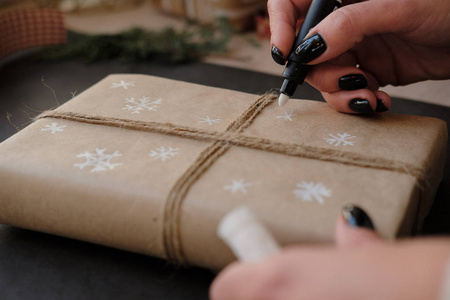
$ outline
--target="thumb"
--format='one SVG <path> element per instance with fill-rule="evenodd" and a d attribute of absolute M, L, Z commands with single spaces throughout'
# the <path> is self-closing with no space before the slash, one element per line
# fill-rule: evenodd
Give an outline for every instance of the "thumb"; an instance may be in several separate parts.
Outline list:
<path fill-rule="evenodd" d="M 379 235 L 375 232 L 375 228 L 370 218 L 364 210 L 354 205 L 347 205 L 342 211 L 342 213 L 337 220 L 335 234 L 335 242 L 337 246 L 342 248 L 351 247 L 357 247 L 369 243 L 382 241 Z"/>
<path fill-rule="evenodd" d="M 323 51 L 315 51 L 319 57 L 309 56 L 304 63 L 317 64 L 339 56 L 349 50 L 356 44 L 363 40 L 364 37 L 376 34 L 392 32 L 393 33 L 402 31 L 411 25 L 411 16 L 415 13 L 411 10 L 414 5 L 407 5 L 407 2 L 414 2 L 412 1 L 372 0 L 357 3 L 344 6 L 330 14 L 317 25 L 311 29 L 304 41 L 297 50 L 303 54 L 302 47 L 312 47 L 309 45 L 317 45 L 317 32 L 326 46 L 321 48 L 327 50 Z M 309 38 L 314 39 L 309 42 Z"/>

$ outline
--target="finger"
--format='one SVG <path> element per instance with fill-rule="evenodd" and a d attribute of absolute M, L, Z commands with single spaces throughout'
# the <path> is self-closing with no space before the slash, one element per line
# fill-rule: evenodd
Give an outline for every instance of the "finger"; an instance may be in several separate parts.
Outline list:
<path fill-rule="evenodd" d="M 309 84 L 322 92 L 331 93 L 337 92 L 343 90 L 353 90 L 364 89 L 377 90 L 379 86 L 378 82 L 373 75 L 353 66 L 341 66 L 325 62 L 315 66 L 310 71 L 306 79 Z"/>
<path fill-rule="evenodd" d="M 297 20 L 301 19 L 305 14 L 312 0 L 269 0 L 267 5 L 270 23 L 271 36 L 272 56 L 275 61 L 283 65 L 290 52 L 295 36 Z"/>
<path fill-rule="evenodd" d="M 358 63 L 356 55 L 353 52 L 349 51 L 340 55 L 335 58 L 331 59 L 329 62 L 336 65 L 349 66 L 357 66 Z"/>
<path fill-rule="evenodd" d="M 273 258 L 260 263 L 234 263 L 223 270 L 214 280 L 210 288 L 210 300 L 250 300 L 271 299 L 280 299 L 274 295 L 272 297 L 268 294 L 276 294 L 282 284 L 286 278 L 286 268 L 284 268 L 285 263 L 277 257 Z"/>
<path fill-rule="evenodd" d="M 384 106 L 384 111 L 390 110 L 392 103 L 390 96 L 385 92 L 381 91 L 375 91 L 374 93 L 377 99 L 377 110 L 381 112 L 382 111 Z"/>
<path fill-rule="evenodd" d="M 374 224 L 367 213 L 362 209 L 353 205 L 349 205 L 344 208 L 342 213 L 338 218 L 335 231 L 335 242 L 337 246 L 342 248 L 351 247 L 356 247 L 370 243 L 383 241 L 377 233 L 376 233 Z"/>
<path fill-rule="evenodd" d="M 243 268 L 243 264 L 237 262 L 228 266 L 215 278 L 210 287 L 209 294 L 211 300 L 220 300 L 235 299 L 237 300 L 242 299 L 243 294 L 241 289 L 236 287 L 240 287 L 240 281 L 242 277 L 249 273 L 249 268 Z M 238 295 L 239 292 L 242 295 Z"/>
<path fill-rule="evenodd" d="M 336 111 L 340 112 L 353 114 L 358 113 L 372 113 L 376 111 L 377 105 L 377 101 L 374 92 L 368 89 L 358 89 L 360 90 L 348 91 L 341 91 L 330 93 L 323 92 L 322 95 L 329 105 L 333 107 Z"/>
<path fill-rule="evenodd" d="M 302 44 L 304 48 L 300 51 L 300 55 L 305 57 L 303 63 L 318 64 L 336 57 L 347 51 L 362 40 L 365 36 L 369 36 L 380 33 L 399 32 L 411 26 L 414 21 L 410 18 L 416 14 L 413 8 L 404 1 L 376 0 L 372 1 L 366 1 L 344 6 L 330 14 L 324 19 L 308 33 L 307 38 L 310 42 L 306 41 Z M 320 46 L 321 49 L 327 48 L 324 52 L 314 51 L 312 48 Z M 317 53 L 313 55 L 310 53 Z"/>

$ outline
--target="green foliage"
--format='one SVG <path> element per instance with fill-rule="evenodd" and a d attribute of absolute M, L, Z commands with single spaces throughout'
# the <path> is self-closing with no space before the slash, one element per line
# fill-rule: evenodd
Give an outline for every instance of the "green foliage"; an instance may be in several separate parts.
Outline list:
<path fill-rule="evenodd" d="M 226 19 L 218 19 L 214 25 L 200 25 L 193 23 L 188 23 L 185 29 L 179 31 L 169 28 L 158 31 L 135 28 L 116 34 L 111 35 L 101 34 L 96 35 L 74 34 L 73 39 L 67 45 L 54 47 L 44 50 L 42 57 L 45 60 L 60 60 L 70 58 L 80 58 L 89 63 L 93 63 L 99 61 L 117 59 L 127 62 L 131 61 L 152 60 L 175 64 L 198 60 L 209 53 L 225 53 L 229 41 L 234 30 Z"/>

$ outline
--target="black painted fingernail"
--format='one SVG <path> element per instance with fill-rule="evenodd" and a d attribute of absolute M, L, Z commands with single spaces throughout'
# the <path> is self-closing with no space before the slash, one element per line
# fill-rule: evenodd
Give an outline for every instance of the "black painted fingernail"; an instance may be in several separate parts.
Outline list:
<path fill-rule="evenodd" d="M 281 65 L 284 65 L 286 61 L 285 58 L 281 52 L 276 46 L 272 46 L 271 51 L 272 57 L 275 62 Z"/>
<path fill-rule="evenodd" d="M 356 98 L 351 100 L 348 105 L 350 109 L 354 111 L 354 112 L 363 113 L 372 113 L 373 111 L 370 105 L 368 100 Z"/>
<path fill-rule="evenodd" d="M 387 108 L 384 104 L 382 100 L 378 99 L 377 98 L 377 103 L 376 110 L 374 111 L 379 112 L 384 112 L 389 110 L 389 108 Z"/>
<path fill-rule="evenodd" d="M 316 33 L 304 41 L 299 45 L 295 51 L 295 54 L 298 56 L 301 63 L 307 63 L 313 60 L 318 57 L 326 51 L 327 47 L 323 39 L 320 34 Z"/>
<path fill-rule="evenodd" d="M 352 74 L 341 77 L 338 82 L 339 87 L 343 90 L 355 90 L 367 88 L 368 84 L 365 76 L 361 74 Z"/>
<path fill-rule="evenodd" d="M 375 228 L 372 221 L 365 211 L 357 206 L 353 205 L 347 205 L 347 206 L 343 208 L 342 213 L 348 225 L 352 226 L 353 227 L 360 227 L 367 228 L 373 230 L 375 230 Z"/>

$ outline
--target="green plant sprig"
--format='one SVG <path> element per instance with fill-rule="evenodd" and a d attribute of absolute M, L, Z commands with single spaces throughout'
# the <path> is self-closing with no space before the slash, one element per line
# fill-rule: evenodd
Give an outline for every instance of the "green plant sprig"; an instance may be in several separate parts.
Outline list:
<path fill-rule="evenodd" d="M 94 35 L 75 33 L 71 36 L 67 45 L 48 48 L 42 52 L 42 59 L 53 61 L 74 58 L 78 58 L 90 63 L 107 60 L 118 59 L 125 62 L 151 60 L 175 64 L 196 61 L 209 54 L 226 52 L 228 43 L 235 30 L 226 19 L 218 19 L 213 25 L 200 25 L 189 21 L 183 30 L 177 31 L 172 28 L 168 28 L 156 31 L 139 28 L 134 28 L 115 34 L 94 34 Z"/>

